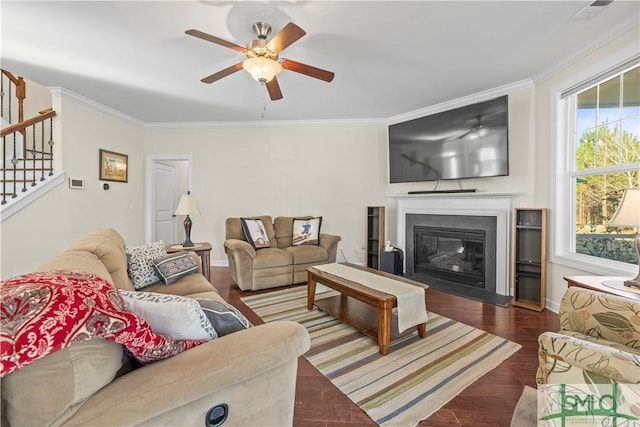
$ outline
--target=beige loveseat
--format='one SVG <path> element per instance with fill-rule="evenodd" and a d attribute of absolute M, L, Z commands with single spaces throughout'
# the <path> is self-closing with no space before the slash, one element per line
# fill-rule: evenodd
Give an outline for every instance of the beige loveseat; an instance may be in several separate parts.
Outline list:
<path fill-rule="evenodd" d="M 309 335 L 302 326 L 293 322 L 275 322 L 244 329 L 207 342 L 169 358 L 122 373 L 123 348 L 120 344 L 96 338 L 74 344 L 44 357 L 2 378 L 2 426 L 201 426 L 205 426 L 205 417 L 210 408 L 223 404 L 228 405 L 227 426 L 280 426 L 292 424 L 298 358 L 309 348 Z M 72 244 L 70 248 L 39 267 L 36 271 L 69 270 L 92 273 L 106 279 L 120 289 L 135 290 L 127 274 L 127 260 L 122 237 L 114 230 L 102 230 L 90 234 Z M 200 272 L 182 278 L 169 286 L 162 283 L 149 286 L 144 291 L 170 293 L 199 298 L 223 299 Z"/>
<path fill-rule="evenodd" d="M 264 225 L 271 246 L 267 248 L 256 249 L 246 241 L 241 222 L 241 218 L 227 218 L 225 223 L 226 233 L 224 247 L 228 258 L 231 277 L 241 290 L 257 290 L 307 282 L 306 267 L 335 262 L 338 244 L 341 236 L 319 233 L 319 245 L 292 246 L 294 219 L 309 219 L 313 217 L 276 217 L 273 221 L 270 215 L 249 217 L 253 219 L 260 219 Z"/>
<path fill-rule="evenodd" d="M 539 367 L 537 373 L 537 383 L 541 386 L 545 384 L 604 384 L 619 383 L 640 384 L 640 302 L 626 298 L 575 287 L 569 287 L 562 299 L 559 310 L 560 332 L 545 332 L 539 338 Z"/>

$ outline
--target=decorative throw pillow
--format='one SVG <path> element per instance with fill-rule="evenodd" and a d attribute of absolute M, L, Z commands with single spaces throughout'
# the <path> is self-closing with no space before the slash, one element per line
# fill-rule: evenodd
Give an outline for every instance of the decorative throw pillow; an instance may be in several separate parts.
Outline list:
<path fill-rule="evenodd" d="M 249 219 L 241 218 L 242 227 L 246 240 L 256 249 L 266 248 L 270 247 L 270 243 L 268 238 L 267 233 L 262 220 L 258 219 Z"/>
<path fill-rule="evenodd" d="M 152 262 L 160 278 L 167 284 L 171 284 L 180 278 L 198 271 L 198 265 L 192 257 L 187 251 L 182 251 L 176 253 L 170 254 L 163 257 L 152 260 Z"/>
<path fill-rule="evenodd" d="M 128 266 L 128 273 L 134 286 L 138 290 L 161 280 L 157 273 L 152 261 L 155 259 L 163 257 L 167 255 L 164 244 L 161 240 L 148 245 L 136 246 L 125 246 L 125 252 L 127 256 Z"/>
<path fill-rule="evenodd" d="M 294 219 L 293 223 L 292 244 L 293 246 L 302 245 L 319 245 L 320 226 L 321 228 L 322 216 L 309 219 Z"/>
<path fill-rule="evenodd" d="M 203 298 L 195 298 L 200 305 L 219 337 L 238 331 L 246 329 L 252 326 L 243 314 L 233 306 L 223 301 Z"/>
<path fill-rule="evenodd" d="M 176 295 L 164 294 L 150 292 L 120 291 L 129 311 L 144 319 L 155 333 L 169 336 L 177 340 L 210 340 L 219 337 L 201 307 L 195 299 Z"/>

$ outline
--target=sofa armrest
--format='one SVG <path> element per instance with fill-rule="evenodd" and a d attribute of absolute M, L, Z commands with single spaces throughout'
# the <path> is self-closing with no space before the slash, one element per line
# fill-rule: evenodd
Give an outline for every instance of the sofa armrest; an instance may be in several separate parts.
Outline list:
<path fill-rule="evenodd" d="M 558 316 L 561 330 L 581 333 L 621 344 L 633 342 L 640 343 L 640 302 L 627 298 L 576 287 L 569 287 L 562 298 L 558 312 Z"/>
<path fill-rule="evenodd" d="M 319 245 L 327 250 L 328 256 L 328 262 L 331 263 L 335 262 L 337 253 L 338 242 L 341 241 L 341 237 L 337 235 L 325 234 L 321 233 L 319 237 Z"/>
<path fill-rule="evenodd" d="M 256 251 L 248 242 L 238 239 L 227 239 L 224 243 L 225 250 L 229 264 L 229 270 L 231 277 L 234 281 L 242 290 L 252 289 L 252 281 L 253 261 L 256 256 Z"/>
<path fill-rule="evenodd" d="M 539 336 L 539 364 L 537 378 L 537 384 L 558 383 L 574 383 L 597 382 L 598 377 L 605 377 L 621 383 L 640 383 L 640 353 L 631 348 L 627 351 L 615 343 L 603 339 L 590 341 L 554 332 L 545 332 Z"/>
<path fill-rule="evenodd" d="M 277 402 L 284 397 L 291 400 L 291 417 L 293 406 L 297 360 L 310 346 L 309 335 L 304 327 L 294 322 L 280 321 L 249 328 L 203 344 L 172 357 L 140 368 L 117 379 L 91 397 L 65 425 L 81 426 L 140 425 L 175 425 L 178 415 L 180 425 L 202 426 L 207 409 L 223 402 L 229 404 L 228 425 L 259 425 L 260 421 L 251 421 L 246 418 L 253 404 L 263 406 L 258 400 Z M 277 384 L 272 373 L 284 368 L 290 372 L 293 365 L 293 384 Z M 269 424 L 275 421 L 267 418 L 261 421 Z"/>
<path fill-rule="evenodd" d="M 242 255 L 245 254 L 251 258 L 255 258 L 256 254 L 255 250 L 248 242 L 237 239 L 228 239 L 224 241 L 225 252 L 231 251 L 235 253 L 238 253 Z"/>
<path fill-rule="evenodd" d="M 201 273 L 201 275 L 203 271 L 202 268 L 202 263 L 200 257 L 197 253 L 193 251 L 188 251 L 189 255 L 193 258 L 196 263 L 198 267 L 198 273 Z"/>

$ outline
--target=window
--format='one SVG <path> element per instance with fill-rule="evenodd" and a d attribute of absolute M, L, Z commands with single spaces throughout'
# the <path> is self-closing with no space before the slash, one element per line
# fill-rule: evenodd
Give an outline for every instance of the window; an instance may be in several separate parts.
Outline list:
<path fill-rule="evenodd" d="M 564 129 L 558 135 L 557 154 L 560 159 L 557 164 L 556 211 L 556 255 L 570 261 L 568 265 L 597 273 L 620 275 L 626 272 L 633 272 L 637 262 L 633 244 L 634 230 L 630 228 L 612 227 L 607 225 L 617 208 L 625 188 L 640 188 L 640 69 L 638 57 L 610 71 L 567 90 L 561 94 L 559 113 L 559 130 Z"/>

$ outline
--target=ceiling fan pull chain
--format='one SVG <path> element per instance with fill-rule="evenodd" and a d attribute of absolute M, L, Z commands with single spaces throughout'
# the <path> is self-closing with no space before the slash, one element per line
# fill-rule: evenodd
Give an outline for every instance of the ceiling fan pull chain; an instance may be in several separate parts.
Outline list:
<path fill-rule="evenodd" d="M 263 105 L 263 108 L 261 114 L 261 119 L 264 119 L 265 117 L 265 112 L 267 109 L 267 104 L 264 91 L 261 91 L 261 97 Z M 264 87 L 264 84 L 263 85 Z"/>

